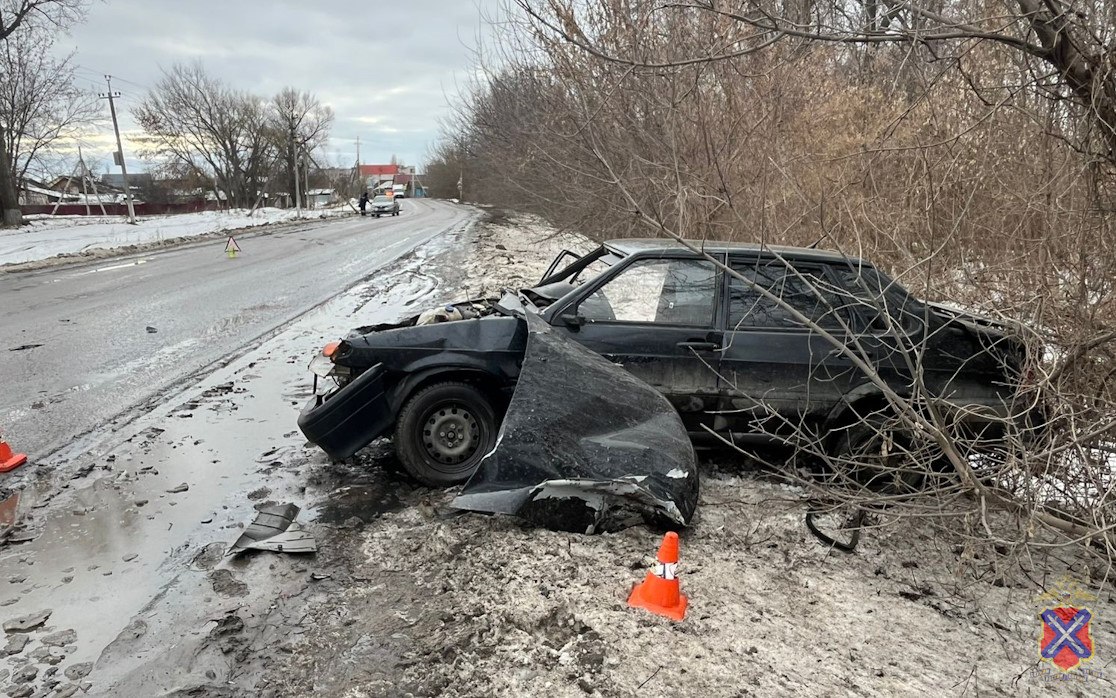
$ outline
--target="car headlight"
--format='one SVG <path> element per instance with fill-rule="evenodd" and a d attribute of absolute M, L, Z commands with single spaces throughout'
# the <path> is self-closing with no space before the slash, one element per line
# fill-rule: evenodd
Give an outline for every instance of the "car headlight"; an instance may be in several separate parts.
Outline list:
<path fill-rule="evenodd" d="M 335 364 L 333 359 L 341 347 L 342 342 L 330 342 L 312 359 L 308 367 L 311 372 L 317 376 L 321 377 L 336 376 L 347 376 L 351 374 L 351 368 Z"/>
<path fill-rule="evenodd" d="M 316 375 L 323 378 L 331 375 L 336 367 L 330 359 L 323 354 L 320 353 L 313 358 L 308 367 L 311 372 Z"/>

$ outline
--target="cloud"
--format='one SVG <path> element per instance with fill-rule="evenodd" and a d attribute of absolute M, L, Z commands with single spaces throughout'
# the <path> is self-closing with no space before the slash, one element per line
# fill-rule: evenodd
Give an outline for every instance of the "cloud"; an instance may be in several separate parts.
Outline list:
<path fill-rule="evenodd" d="M 409 164 L 422 162 L 446 112 L 448 98 L 470 78 L 471 48 L 484 31 L 481 17 L 494 11 L 501 0 L 425 0 L 376 4 L 345 0 L 314 2 L 287 0 L 191 0 L 115 0 L 91 5 L 86 20 L 57 41 L 60 55 L 75 49 L 83 87 L 104 92 L 104 73 L 114 75 L 113 88 L 125 94 L 117 106 L 130 167 L 143 168 L 136 158 L 135 124 L 129 110 L 161 76 L 161 70 L 177 62 L 201 61 L 207 71 L 232 86 L 267 96 L 288 85 L 315 93 L 321 101 L 333 107 L 337 117 L 327 151 L 329 161 L 348 164 L 356 160 L 356 139 L 360 137 L 362 162 L 387 161 L 393 154 Z M 111 124 L 82 140 L 97 151 L 87 155 L 112 160 Z"/>

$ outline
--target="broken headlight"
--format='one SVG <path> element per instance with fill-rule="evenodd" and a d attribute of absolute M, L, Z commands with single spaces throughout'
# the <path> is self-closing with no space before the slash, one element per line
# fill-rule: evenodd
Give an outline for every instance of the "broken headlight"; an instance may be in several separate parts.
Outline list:
<path fill-rule="evenodd" d="M 336 367 L 330 359 L 322 354 L 318 354 L 310 363 L 308 368 L 315 375 L 323 378 L 331 375 Z"/>
<path fill-rule="evenodd" d="M 322 351 L 313 358 L 308 367 L 315 376 L 325 378 L 325 377 L 346 378 L 350 376 L 351 372 L 350 367 L 338 365 L 333 362 L 333 357 L 337 354 L 340 344 L 337 342 L 331 342 L 324 347 Z"/>

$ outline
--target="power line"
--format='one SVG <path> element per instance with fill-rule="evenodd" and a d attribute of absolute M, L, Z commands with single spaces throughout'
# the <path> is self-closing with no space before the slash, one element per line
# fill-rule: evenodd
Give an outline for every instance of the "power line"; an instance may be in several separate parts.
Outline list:
<path fill-rule="evenodd" d="M 88 67 L 80 65 L 74 65 L 75 70 L 95 76 L 98 80 L 108 73 L 102 71 L 98 71 Z M 111 79 L 145 90 L 149 90 L 151 88 L 143 84 L 123 78 L 114 74 Z"/>

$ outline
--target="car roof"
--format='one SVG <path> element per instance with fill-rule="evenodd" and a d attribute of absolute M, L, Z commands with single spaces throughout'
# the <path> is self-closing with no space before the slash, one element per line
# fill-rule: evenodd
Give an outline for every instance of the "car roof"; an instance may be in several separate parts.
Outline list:
<path fill-rule="evenodd" d="M 860 259 L 830 250 L 740 242 L 712 241 L 692 240 L 691 243 L 709 253 L 769 252 L 788 258 L 805 261 L 847 261 L 857 265 L 863 263 Z M 608 240 L 603 243 L 606 248 L 624 256 L 646 253 L 650 254 L 683 251 L 687 249 L 678 241 L 668 238 L 645 238 L 641 239 L 620 239 Z"/>

